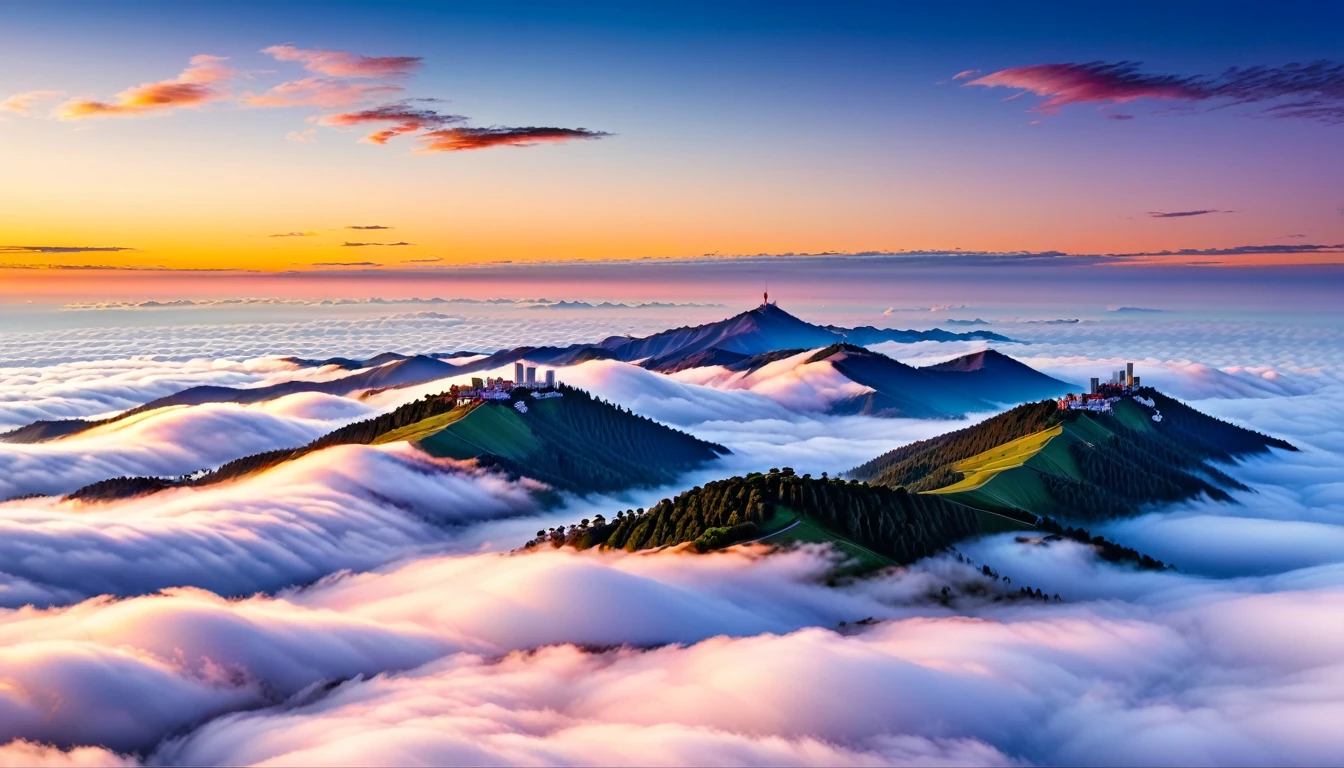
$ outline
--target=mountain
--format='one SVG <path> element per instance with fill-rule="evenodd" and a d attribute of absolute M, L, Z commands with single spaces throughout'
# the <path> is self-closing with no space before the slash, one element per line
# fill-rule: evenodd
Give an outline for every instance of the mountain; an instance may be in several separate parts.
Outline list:
<path fill-rule="evenodd" d="M 827 362 L 848 379 L 873 390 L 873 392 L 834 404 L 831 409 L 832 413 L 919 418 L 957 418 L 973 412 L 993 411 L 995 407 L 987 401 L 942 385 L 937 378 L 923 371 L 866 349 L 848 344 L 839 344 L 820 350 L 808 362 Z"/>
<path fill-rule="evenodd" d="M 676 367 L 661 368 L 670 374 L 702 366 L 682 364 L 695 363 L 722 367 L 722 371 L 707 370 L 678 378 L 719 388 L 773 391 L 775 375 L 828 382 L 818 388 L 819 396 L 834 398 L 825 404 L 826 411 L 833 414 L 934 419 L 960 418 L 970 413 L 995 411 L 1001 401 L 1017 402 L 1064 394 L 1074 388 L 994 351 L 979 352 L 936 366 L 918 369 L 867 349 L 842 342 L 810 352 L 803 350 L 780 350 L 747 357 L 714 349 L 679 359 Z M 782 367 L 778 364 L 790 358 L 798 358 Z M 858 386 L 838 386 L 846 380 Z"/>
<path fill-rule="evenodd" d="M 1147 504 L 1185 500 L 1205 494 L 1214 499 L 1230 500 L 1226 489 L 1246 489 L 1211 464 L 1274 449 L 1297 450 L 1288 443 L 1212 418 L 1152 389 L 1146 388 L 1113 403 L 1111 412 L 1059 410 L 1054 400 L 1025 404 L 973 426 L 891 451 L 849 472 L 850 478 L 932 494 L 999 516 L 1029 522 L 1051 516 L 1071 520 L 1096 520 L 1134 516 Z"/>
<path fill-rule="evenodd" d="M 825 346 L 839 340 L 839 335 L 828 329 L 808 323 L 771 304 L 764 304 L 754 309 L 724 320 L 699 326 L 674 329 L 643 338 L 610 337 L 598 345 L 615 353 L 617 359 L 627 361 L 690 355 L 714 348 L 746 355 L 754 355 L 782 349 L 804 349 Z"/>
<path fill-rule="evenodd" d="M 786 468 L 708 483 L 662 501 L 646 511 L 642 509 L 619 513 L 610 522 L 599 517 L 595 526 L 584 520 L 562 541 L 582 549 L 595 546 L 635 551 L 692 542 L 702 551 L 749 540 L 778 545 L 794 542 L 830 542 L 856 560 L 864 569 L 914 562 L 980 530 L 976 513 L 965 507 L 936 497 L 839 480 L 797 475 Z M 534 545 L 552 539 L 549 534 L 542 536 Z"/>
<path fill-rule="evenodd" d="M 1079 391 L 1079 387 L 1049 376 L 993 349 L 986 349 L 942 363 L 920 368 L 922 372 L 937 381 L 938 385 L 966 396 L 998 403 L 1019 403 L 1040 399 L 1057 397 Z"/>
<path fill-rule="evenodd" d="M 611 491 L 670 483 L 683 473 L 729 453 L 724 447 L 706 442 L 595 398 L 582 390 L 562 386 L 548 394 L 519 389 L 507 400 L 458 404 L 453 396 L 431 395 L 374 418 L 342 427 L 304 446 L 265 452 L 237 459 L 214 470 L 181 478 L 120 477 L 95 483 L 75 491 L 66 498 L 95 501 L 141 495 L 175 487 L 199 487 L 237 479 L 334 445 L 412 442 L 433 456 L 475 461 L 508 473 L 542 481 L 556 489 L 582 493 Z"/>
<path fill-rule="evenodd" d="M 636 486 L 663 485 L 674 481 L 679 475 L 728 453 L 727 449 L 690 436 L 564 385 L 557 389 L 563 396 L 537 400 L 526 394 L 521 397 L 527 408 L 525 413 L 507 403 L 484 403 L 454 422 L 432 432 L 412 436 L 421 449 L 434 456 L 458 459 L 473 459 L 513 474 L 540 480 L 555 488 L 580 493 L 617 491 Z"/>
<path fill-rule="evenodd" d="M 687 544 L 700 553 L 737 544 L 751 543 L 778 546 L 825 543 L 844 555 L 846 562 L 831 575 L 854 575 L 886 567 L 907 564 L 944 550 L 955 553 L 954 543 L 967 538 L 1006 530 L 1035 531 L 1035 537 L 1019 537 L 1019 542 L 1040 545 L 1067 538 L 1092 548 L 1103 560 L 1161 570 L 1166 564 L 1078 527 L 1066 527 L 1047 517 L 1033 523 L 1009 519 L 964 505 L 948 497 L 826 477 L 797 476 L 790 467 L 712 482 L 661 501 L 646 512 L 643 508 L 621 511 L 609 520 L 600 514 L 573 525 L 542 530 L 523 548 L 560 547 L 643 550 Z M 1020 586 L 1017 596 L 1042 598 L 1040 591 Z M 981 573 L 997 580 L 1000 575 L 985 564 Z"/>

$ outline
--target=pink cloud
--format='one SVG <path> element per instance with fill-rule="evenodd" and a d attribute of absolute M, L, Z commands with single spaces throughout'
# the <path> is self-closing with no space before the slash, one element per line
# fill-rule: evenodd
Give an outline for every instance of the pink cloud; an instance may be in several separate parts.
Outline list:
<path fill-rule="evenodd" d="M 977 69 L 968 69 L 957 73 L 950 79 L 955 80 L 961 80 L 977 74 L 981 71 Z"/>
<path fill-rule="evenodd" d="M 317 77 L 306 77 L 301 79 L 282 83 L 273 87 L 261 94 L 246 93 L 240 98 L 240 102 L 248 106 L 267 107 L 314 106 L 324 108 L 338 108 L 349 107 L 372 98 L 387 96 L 405 89 L 395 85 L 377 85 Z"/>
<path fill-rule="evenodd" d="M 348 52 L 319 49 L 300 49 L 290 43 L 266 48 L 260 51 L 280 61 L 300 63 L 309 71 L 336 77 L 379 78 L 407 76 L 422 63 L 421 57 L 402 56 L 370 57 Z"/>
<path fill-rule="evenodd" d="M 1052 115 L 1065 105 L 1092 102 L 1106 102 L 1123 103 L 1142 98 L 1171 99 L 1202 99 L 1201 93 L 1186 79 L 1173 76 L 1151 76 L 1138 73 L 1134 65 L 1123 62 L 1117 64 L 1047 64 L 1016 67 L 991 73 L 970 81 L 965 85 L 1016 88 L 1048 98 L 1031 110 Z"/>
<path fill-rule="evenodd" d="M 179 108 L 195 108 L 210 102 L 226 98 L 229 93 L 218 86 L 235 76 L 235 72 L 224 64 L 226 58 L 202 54 L 192 57 L 188 68 L 174 79 L 146 83 L 121 91 L 111 102 L 85 99 L 73 99 L 60 106 L 59 116 L 63 121 L 112 116 L 135 116 L 168 111 Z"/>
<path fill-rule="evenodd" d="M 965 85 L 1011 88 L 1044 97 L 1044 101 L 1031 109 L 1037 113 L 1054 114 L 1067 105 L 1087 103 L 1124 103 L 1146 98 L 1192 102 L 1221 102 L 1216 106 L 1260 105 L 1258 114 L 1265 117 L 1307 119 L 1328 124 L 1344 124 L 1344 64 L 1322 60 L 1305 64 L 1295 63 L 1279 66 L 1232 67 L 1217 75 L 1190 76 L 1143 73 L 1135 62 L 1107 62 L 1041 64 L 1004 69 L 967 81 Z"/>
<path fill-rule="evenodd" d="M 0 112 L 8 112 L 23 116 L 30 116 L 36 103 L 54 99 L 64 95 L 64 91 L 50 90 L 38 90 L 15 94 L 0 101 Z"/>

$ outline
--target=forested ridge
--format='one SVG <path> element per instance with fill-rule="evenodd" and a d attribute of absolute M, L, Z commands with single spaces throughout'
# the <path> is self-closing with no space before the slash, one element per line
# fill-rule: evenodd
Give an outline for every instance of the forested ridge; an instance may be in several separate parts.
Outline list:
<path fill-rule="evenodd" d="M 777 512 L 792 512 L 899 563 L 912 563 L 980 530 L 975 511 L 937 497 L 833 478 L 798 476 L 787 468 L 707 483 L 656 504 L 653 508 L 621 511 L 611 521 L 600 515 L 571 527 L 540 531 L 530 546 L 548 543 L 585 549 L 596 545 L 632 551 L 693 542 L 699 550 L 708 550 L 757 537 Z"/>
<path fill-rule="evenodd" d="M 1059 411 L 1053 401 L 1027 404 L 963 430 L 896 449 L 849 472 L 851 477 L 922 492 L 947 487 L 964 479 L 954 465 L 1009 442 L 1057 426 L 1064 427 L 1063 439 L 1075 471 L 1040 470 L 1030 461 L 1011 472 L 1035 471 L 1050 501 L 1025 510 L 1038 516 L 1059 515 L 1074 519 L 1094 520 L 1132 515 L 1147 503 L 1179 501 L 1205 494 L 1216 500 L 1230 500 L 1227 489 L 1246 490 L 1243 485 L 1208 463 L 1212 460 L 1229 461 L 1235 457 L 1276 448 L 1295 450 L 1289 443 L 1209 417 L 1149 388 L 1137 393 L 1157 405 L 1154 411 L 1125 399 L 1115 404 L 1116 412 Z M 1161 421 L 1150 421 L 1153 413 L 1161 413 Z M 1127 419 L 1117 415 L 1128 407 Z"/>

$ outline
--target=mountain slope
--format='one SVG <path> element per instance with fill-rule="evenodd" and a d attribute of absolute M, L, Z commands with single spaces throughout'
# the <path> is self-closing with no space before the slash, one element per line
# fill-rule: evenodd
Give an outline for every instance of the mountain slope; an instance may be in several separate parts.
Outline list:
<path fill-rule="evenodd" d="M 937 382 L 940 386 L 967 396 L 999 403 L 1017 403 L 1059 396 L 1079 391 L 1079 387 L 1049 376 L 993 349 L 986 349 L 942 363 L 919 369 Z"/>
<path fill-rule="evenodd" d="M 1059 411 L 1053 401 L 1026 404 L 974 426 L 892 451 L 849 472 L 851 477 L 889 486 L 929 492 L 979 509 L 1026 520 L 1048 515 L 1083 520 L 1133 516 L 1147 503 L 1187 499 L 1204 494 L 1216 499 L 1229 499 L 1225 489 L 1244 487 L 1208 463 L 1275 449 L 1294 450 L 1291 444 L 1211 418 L 1149 388 L 1137 394 L 1154 404 L 1152 408 L 1128 397 L 1114 403 L 1112 412 Z"/>
<path fill-rule="evenodd" d="M 602 546 L 633 551 L 693 542 L 702 550 L 767 536 L 768 543 L 786 543 L 800 527 L 809 534 L 807 540 L 825 539 L 872 565 L 909 564 L 979 531 L 977 514 L 963 506 L 932 497 L 894 489 L 796 475 L 788 468 L 766 474 L 759 473 L 712 482 L 660 502 L 650 509 L 621 513 L 611 521 L 599 520 L 597 526 L 582 525 L 572 543 L 579 548 Z"/>
<path fill-rule="evenodd" d="M 122 477 L 91 484 L 70 494 L 67 498 L 94 501 L 142 495 L 173 487 L 200 487 L 241 478 L 334 445 L 412 441 L 433 456 L 477 461 L 513 474 L 540 480 L 557 489 L 579 492 L 610 491 L 673 482 L 680 474 L 726 454 L 727 450 L 596 399 L 581 390 L 561 387 L 562 396 L 537 400 L 531 391 L 517 390 L 514 400 L 458 405 L 452 397 L 429 396 L 374 418 L 342 427 L 304 446 L 255 454 L 229 462 L 210 472 L 187 478 Z M 516 400 L 525 403 L 526 413 L 512 406 Z"/>
<path fill-rule="evenodd" d="M 536 400 L 524 394 L 525 414 L 505 403 L 485 403 L 455 422 L 418 439 L 418 445 L 433 456 L 474 460 L 516 474 L 540 480 L 556 488 L 582 493 L 614 491 L 631 487 L 672 483 L 680 474 L 726 454 L 727 450 L 596 399 L 581 390 L 561 386 L 562 397 Z"/>

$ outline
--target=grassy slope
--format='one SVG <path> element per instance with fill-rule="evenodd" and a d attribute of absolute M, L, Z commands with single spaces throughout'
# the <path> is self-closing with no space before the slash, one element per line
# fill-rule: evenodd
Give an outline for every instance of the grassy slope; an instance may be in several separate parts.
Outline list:
<path fill-rule="evenodd" d="M 469 459 L 489 453 L 515 461 L 522 461 L 542 447 L 542 443 L 521 415 L 514 408 L 491 404 L 476 408 L 462 418 L 446 425 L 438 431 L 419 440 L 419 445 L 432 455 L 457 459 Z M 556 400 L 543 400 L 530 407 L 538 411 L 559 406 Z"/>
<path fill-rule="evenodd" d="M 403 441 L 416 441 L 429 436 L 466 417 L 475 408 L 474 404 L 457 408 L 449 412 L 430 417 L 387 433 L 374 440 L 371 444 L 378 445 Z"/>
<path fill-rule="evenodd" d="M 1069 450 L 1071 444 L 1077 442 L 1098 442 L 1111 434 L 1091 419 L 1081 418 L 1009 442 L 957 463 L 955 468 L 967 476 L 958 483 L 929 492 L 989 513 L 980 517 L 986 532 L 1026 529 L 1032 527 L 1015 520 L 994 515 L 995 511 L 1022 510 L 1036 512 L 1051 511 L 1055 501 L 1040 479 L 1040 472 L 1080 480 L 1081 474 Z"/>
<path fill-rule="evenodd" d="M 831 530 L 819 522 L 807 517 L 800 517 L 796 511 L 782 505 L 776 505 L 772 516 L 766 525 L 777 532 L 757 539 L 760 544 L 785 545 L 795 543 L 828 543 L 853 561 L 852 569 L 857 572 L 864 572 L 897 564 L 894 560 L 861 545 Z"/>

